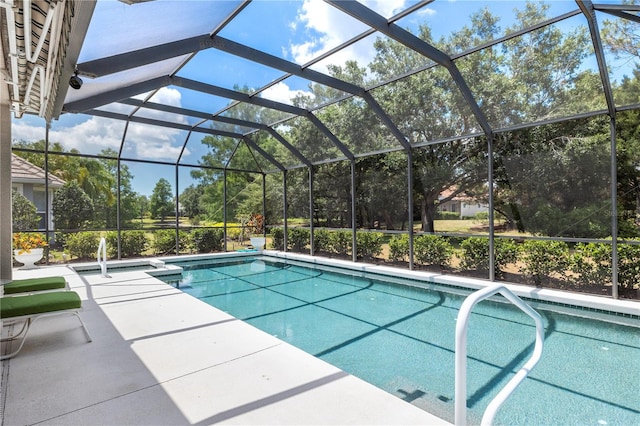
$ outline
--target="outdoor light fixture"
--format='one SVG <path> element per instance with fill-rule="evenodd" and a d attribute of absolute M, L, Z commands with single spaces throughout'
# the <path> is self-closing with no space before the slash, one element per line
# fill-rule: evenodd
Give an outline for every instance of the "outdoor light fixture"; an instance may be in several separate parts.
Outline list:
<path fill-rule="evenodd" d="M 74 75 L 70 77 L 69 82 L 70 87 L 76 90 L 80 89 L 82 87 L 83 83 L 82 78 L 78 77 L 78 73 L 76 70 L 75 75 Z"/>

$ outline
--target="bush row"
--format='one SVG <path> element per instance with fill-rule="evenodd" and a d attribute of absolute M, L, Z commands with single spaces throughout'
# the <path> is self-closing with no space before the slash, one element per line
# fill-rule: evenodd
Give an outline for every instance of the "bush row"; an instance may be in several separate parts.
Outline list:
<path fill-rule="evenodd" d="M 352 241 L 353 235 L 351 231 L 331 231 L 322 229 L 314 230 L 314 254 L 326 253 L 331 254 L 351 254 L 352 250 Z M 370 258 L 378 256 L 382 253 L 382 247 L 385 240 L 384 234 L 379 232 L 356 232 L 357 256 L 360 258 Z M 310 244 L 310 230 L 303 228 L 288 228 L 287 249 L 296 252 L 306 252 L 307 248 Z M 272 228 L 271 233 L 272 239 L 271 248 L 278 250 L 284 250 L 284 232 L 282 228 Z"/>
<path fill-rule="evenodd" d="M 599 243 L 578 243 L 571 251 L 568 244 L 562 241 L 542 240 L 528 240 L 520 245 L 513 240 L 500 238 L 495 240 L 495 274 L 499 277 L 503 276 L 506 265 L 519 263 L 518 271 L 528 277 L 538 286 L 549 283 L 554 278 L 579 285 L 598 286 L 612 285 L 612 258 L 610 245 Z M 450 267 L 455 256 L 460 259 L 460 268 L 464 270 L 480 270 L 487 271 L 489 267 L 489 238 L 475 237 L 466 238 L 460 242 L 460 250 L 458 254 L 449 240 L 442 236 L 422 235 L 414 238 L 414 262 L 421 264 L 438 265 L 444 267 Z M 617 249 L 618 257 L 618 283 L 623 290 L 633 290 L 640 282 L 640 245 L 619 244 Z M 409 251 L 408 235 L 393 236 L 389 243 L 389 260 L 394 261 L 403 261 L 408 259 Z"/>
<path fill-rule="evenodd" d="M 122 257 L 136 257 L 151 249 L 155 255 L 175 254 L 176 242 L 176 235 L 175 230 L 167 229 L 150 233 L 152 237 L 149 240 L 146 232 L 138 230 L 122 231 L 120 240 Z M 179 231 L 178 238 L 181 252 L 194 252 L 203 253 L 223 251 L 223 229 L 205 229 L 193 229 L 191 232 Z M 90 259 L 96 257 L 98 244 L 102 234 L 98 232 L 91 232 L 87 231 L 64 235 L 64 250 L 72 256 L 81 259 Z M 109 257 L 117 257 L 117 232 L 111 231 L 106 233 L 107 251 Z"/>
<path fill-rule="evenodd" d="M 499 277 L 504 276 L 506 265 L 517 264 L 517 270 L 539 286 L 546 285 L 552 278 L 580 285 L 603 287 L 611 284 L 612 260 L 610 245 L 599 243 L 578 243 L 571 249 L 565 242 L 548 240 L 528 240 L 521 244 L 509 239 L 497 238 L 495 242 L 495 274 Z M 435 235 L 419 235 L 414 238 L 414 261 L 418 264 L 452 268 L 457 259 L 459 269 L 466 270 L 488 271 L 489 267 L 489 238 L 477 237 L 453 239 Z M 151 239 L 142 231 L 121 231 L 121 257 L 137 257 L 151 248 L 156 255 L 175 254 L 176 236 L 174 229 L 154 231 Z M 223 229 L 196 229 L 190 232 L 179 231 L 180 252 L 194 252 L 202 253 L 223 251 Z M 640 281 L 640 245 L 618 244 L 618 281 L 622 290 L 634 290 Z M 327 254 L 350 255 L 352 251 L 352 232 L 317 229 L 314 233 L 314 250 L 316 254 Z M 65 250 L 73 257 L 88 259 L 95 257 L 100 236 L 100 232 L 79 232 L 65 236 Z M 380 255 L 385 241 L 385 234 L 378 232 L 356 232 L 357 258 L 372 258 Z M 389 261 L 396 262 L 409 260 L 409 240 L 406 234 L 392 236 L 389 242 Z M 310 230 L 303 228 L 289 228 L 288 232 L 287 249 L 294 252 L 305 252 L 310 243 Z M 284 232 L 282 228 L 272 228 L 271 233 L 271 249 L 284 250 Z M 117 256 L 117 232 L 107 232 L 106 237 L 109 257 Z"/>
<path fill-rule="evenodd" d="M 528 240 L 521 244 L 511 239 L 498 238 L 494 240 L 495 252 L 495 275 L 503 278 L 507 265 L 517 265 L 517 270 L 539 287 L 555 279 L 578 285 L 601 287 L 611 285 L 612 265 L 611 247 L 607 244 L 597 243 L 578 243 L 571 251 L 568 243 L 551 240 Z M 423 265 L 434 265 L 451 268 L 457 259 L 460 270 L 489 271 L 489 239 L 484 237 L 451 238 L 435 235 L 419 235 L 414 238 L 414 262 Z M 618 281 L 622 290 L 634 290 L 640 281 L 640 245 L 618 244 Z M 351 254 L 352 231 L 331 231 L 319 229 L 314 231 L 314 250 L 316 254 Z M 356 232 L 357 258 L 371 258 L 381 255 L 384 235 L 378 232 Z M 395 262 L 409 260 L 409 239 L 407 234 L 393 236 L 389 241 L 389 260 Z M 309 229 L 291 227 L 288 231 L 287 249 L 293 251 L 305 251 L 309 245 Z M 271 231 L 273 249 L 284 250 L 284 233 L 282 228 L 275 228 Z"/>

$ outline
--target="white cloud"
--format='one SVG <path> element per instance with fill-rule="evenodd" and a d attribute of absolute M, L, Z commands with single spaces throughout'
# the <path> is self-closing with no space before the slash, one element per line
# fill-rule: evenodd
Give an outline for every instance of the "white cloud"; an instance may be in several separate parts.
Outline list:
<path fill-rule="evenodd" d="M 298 90 L 292 90 L 288 85 L 283 82 L 280 82 L 275 85 L 262 92 L 261 91 L 261 96 L 267 99 L 284 103 L 291 104 L 291 100 L 297 96 L 300 95 L 310 96 L 312 93 L 308 91 Z"/>
<path fill-rule="evenodd" d="M 95 116 L 91 116 L 83 121 L 79 121 L 79 116 L 62 116 L 58 123 L 53 121 L 49 135 L 49 139 L 52 143 L 57 142 L 61 143 L 66 150 L 76 149 L 83 154 L 96 154 L 105 149 L 109 148 L 119 151 L 126 122 Z M 123 156 L 144 159 L 176 161 L 186 137 L 186 132 L 174 129 L 131 123 L 128 128 Z M 45 134 L 43 124 L 39 126 L 15 120 L 12 126 L 12 139 L 31 141 L 43 139 Z M 153 98 L 154 102 L 167 105 L 180 106 L 181 102 L 181 95 L 179 91 L 171 88 L 161 88 Z M 159 111 L 148 111 L 144 117 L 175 122 L 177 117 L 178 122 L 186 123 L 186 118 Z M 109 112 L 127 113 L 132 110 L 130 106 L 115 103 L 108 107 Z M 186 149 L 184 155 L 189 154 Z"/>
<path fill-rule="evenodd" d="M 426 7 L 428 8 L 423 8 L 418 11 L 417 10 L 417 15 L 420 16 L 432 16 L 436 14 L 436 11 L 433 9 Z"/>
<path fill-rule="evenodd" d="M 304 64 L 321 54 L 335 47 L 368 29 L 366 25 L 362 24 L 330 5 L 320 0 L 304 0 L 296 20 L 300 25 L 294 28 L 304 26 L 306 40 L 296 43 L 290 43 L 289 52 L 296 63 Z M 342 65 L 348 60 L 356 60 L 360 66 L 364 66 L 371 62 L 375 54 L 373 46 L 374 38 L 370 37 L 340 51 L 324 61 L 322 67 L 314 67 L 326 73 L 326 64 Z M 368 0 L 361 3 L 387 18 L 396 12 L 404 8 L 405 0 Z"/>

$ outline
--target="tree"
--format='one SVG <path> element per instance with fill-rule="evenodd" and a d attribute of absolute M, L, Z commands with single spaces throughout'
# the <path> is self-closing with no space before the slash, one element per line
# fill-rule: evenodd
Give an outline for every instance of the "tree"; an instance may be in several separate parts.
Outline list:
<path fill-rule="evenodd" d="M 613 21 L 609 20 L 605 20 L 603 25 L 602 38 L 605 45 L 613 53 L 618 57 L 627 56 L 634 56 L 640 59 L 640 31 L 636 22 L 629 19 L 620 19 Z M 625 0 L 622 4 L 637 5 L 637 0 Z"/>
<path fill-rule="evenodd" d="M 205 212 L 200 206 L 200 201 L 204 193 L 204 187 L 200 185 L 194 186 L 195 185 L 190 185 L 183 191 L 179 198 L 180 204 L 183 210 L 184 215 L 190 218 L 194 218 Z"/>
<path fill-rule="evenodd" d="M 62 187 L 55 192 L 52 205 L 55 227 L 58 230 L 67 229 L 71 230 L 80 229 L 93 217 L 94 210 L 92 201 L 90 198 L 75 181 L 69 181 Z"/>
<path fill-rule="evenodd" d="M 149 213 L 150 209 L 150 201 L 148 197 L 144 195 L 140 194 L 136 196 L 136 203 L 137 217 L 142 221 L 147 214 Z"/>
<path fill-rule="evenodd" d="M 31 230 L 37 228 L 41 217 L 38 215 L 36 206 L 23 195 L 13 189 L 12 194 L 12 226 L 13 232 Z"/>
<path fill-rule="evenodd" d="M 105 149 L 100 152 L 101 158 L 97 160 L 108 177 L 104 179 L 110 186 L 109 191 L 109 196 L 100 198 L 104 215 L 104 222 L 107 228 L 115 228 L 117 224 L 116 205 L 118 189 L 118 162 L 116 159 L 118 154 L 115 150 L 109 149 Z M 127 165 L 120 163 L 120 207 L 119 211 L 120 219 L 120 223 L 122 227 L 131 227 L 133 219 L 139 216 L 139 210 L 137 204 L 137 194 L 132 189 L 131 181 L 134 177 L 131 173 Z M 113 159 L 107 158 L 112 157 Z"/>
<path fill-rule="evenodd" d="M 173 202 L 172 189 L 171 184 L 166 179 L 162 178 L 156 183 L 150 201 L 150 209 L 152 218 L 159 219 L 164 222 L 166 217 L 172 215 L 175 211 L 175 207 Z"/>

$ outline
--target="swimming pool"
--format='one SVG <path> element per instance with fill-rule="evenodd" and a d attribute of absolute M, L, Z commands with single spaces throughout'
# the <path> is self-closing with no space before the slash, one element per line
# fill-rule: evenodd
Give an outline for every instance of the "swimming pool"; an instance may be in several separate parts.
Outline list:
<path fill-rule="evenodd" d="M 455 323 L 459 308 L 468 292 L 454 288 L 430 286 L 426 288 L 412 286 L 413 282 L 313 265 L 260 258 L 244 258 L 233 260 L 175 263 L 184 268 L 182 280 L 173 283 L 186 292 L 403 399 L 431 413 L 453 422 Z M 541 361 L 498 413 L 494 424 L 578 424 L 640 424 L 640 328 L 568 315 L 548 310 L 539 310 L 545 322 L 545 349 Z M 511 305 L 495 301 L 484 301 L 474 308 L 468 331 L 468 422 L 478 424 L 489 402 L 529 357 L 533 346 L 535 328 L 530 318 Z"/>

